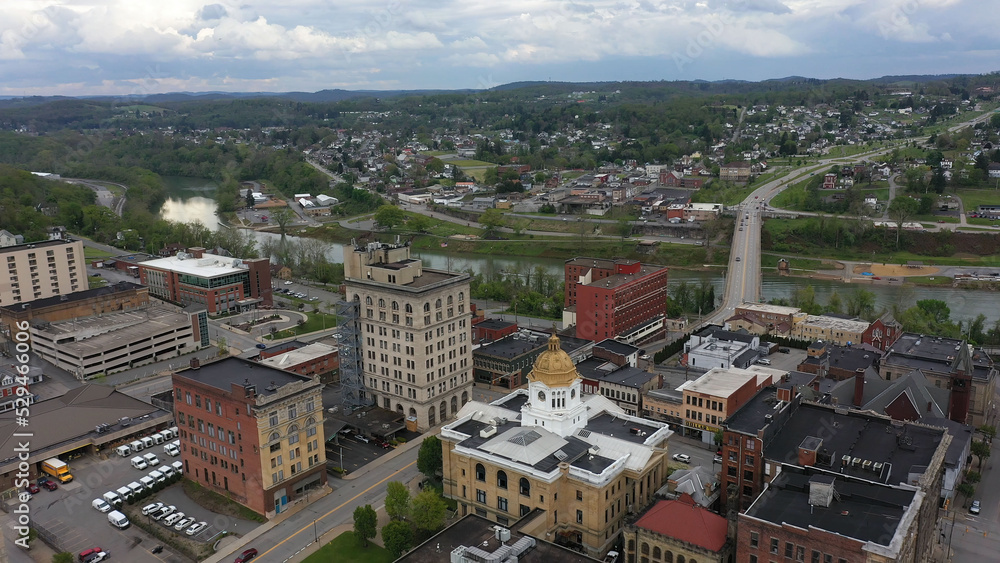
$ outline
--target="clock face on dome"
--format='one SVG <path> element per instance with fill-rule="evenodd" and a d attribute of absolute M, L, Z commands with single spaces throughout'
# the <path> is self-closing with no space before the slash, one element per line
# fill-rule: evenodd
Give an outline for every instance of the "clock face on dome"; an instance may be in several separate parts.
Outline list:
<path fill-rule="evenodd" d="M 574 389 L 572 389 L 570 395 L 571 399 L 574 398 L 575 398 L 576 392 L 576 390 Z"/>
<path fill-rule="evenodd" d="M 540 401 L 545 401 L 546 396 L 544 391 L 539 391 L 537 396 Z"/>

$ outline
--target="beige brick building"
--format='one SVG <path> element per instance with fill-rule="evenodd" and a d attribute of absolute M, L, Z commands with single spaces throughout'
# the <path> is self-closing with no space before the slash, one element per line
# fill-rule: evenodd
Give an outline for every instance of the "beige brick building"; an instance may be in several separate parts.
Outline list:
<path fill-rule="evenodd" d="M 537 531 L 600 559 L 614 544 L 625 525 L 624 515 L 638 512 L 653 500 L 653 493 L 668 480 L 667 439 L 672 433 L 665 424 L 628 415 L 602 395 L 581 395 L 581 381 L 572 360 L 559 346 L 559 339 L 553 335 L 528 377 L 528 390 L 521 389 L 490 404 L 472 401 L 460 410 L 455 421 L 442 428 L 444 494 L 458 501 L 461 514 L 473 512 L 505 526 L 536 509 L 544 510 L 544 525 Z"/>
<path fill-rule="evenodd" d="M 418 429 L 427 429 L 453 416 L 471 397 L 472 375 L 471 324 L 469 274 L 423 268 L 421 260 L 411 258 L 409 244 L 372 243 L 364 246 L 344 246 L 346 299 L 358 303 L 361 360 L 366 391 L 379 407 L 415 418 Z"/>
<path fill-rule="evenodd" d="M 0 306 L 30 302 L 34 300 L 88 289 L 85 265 L 83 242 L 71 240 L 47 240 L 43 241 L 0 247 L 0 261 L 3 269 L 0 278 Z"/>

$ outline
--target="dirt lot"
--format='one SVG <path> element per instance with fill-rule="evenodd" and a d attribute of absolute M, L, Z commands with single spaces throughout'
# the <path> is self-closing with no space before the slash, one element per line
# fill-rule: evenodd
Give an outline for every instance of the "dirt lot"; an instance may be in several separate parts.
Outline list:
<path fill-rule="evenodd" d="M 870 272 L 876 276 L 898 276 L 902 277 L 909 276 L 924 276 L 937 274 L 940 270 L 938 267 L 930 266 L 917 266 L 891 265 L 870 264 L 872 265 L 858 265 L 854 267 L 853 273 L 859 275 L 863 272 Z"/>

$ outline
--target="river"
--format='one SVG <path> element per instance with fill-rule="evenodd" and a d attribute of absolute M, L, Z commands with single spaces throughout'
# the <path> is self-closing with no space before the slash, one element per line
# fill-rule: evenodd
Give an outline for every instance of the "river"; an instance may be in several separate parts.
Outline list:
<path fill-rule="evenodd" d="M 988 317 L 987 326 L 1000 317 L 1000 299 L 992 292 L 956 289 L 949 287 L 929 287 L 874 285 L 861 286 L 875 294 L 876 309 L 891 308 L 895 305 L 907 307 L 922 299 L 936 299 L 944 301 L 950 306 L 952 320 L 972 319 L 981 312 Z M 160 213 L 160 217 L 173 221 L 185 221 L 198 220 L 214 231 L 220 227 L 215 212 L 216 206 L 213 196 L 216 186 L 214 181 L 206 179 L 165 176 L 163 180 L 168 189 L 167 199 Z M 519 271 L 518 268 L 542 266 L 548 273 L 563 277 L 563 260 L 532 257 L 498 257 L 476 254 L 457 255 L 423 251 L 416 254 L 431 268 L 479 272 Z M 762 297 L 766 300 L 777 298 L 790 298 L 796 288 L 809 284 L 814 288 L 817 302 L 826 303 L 832 293 L 838 292 L 842 299 L 855 289 L 854 285 L 831 280 L 816 280 L 765 274 L 762 285 Z M 693 271 L 674 269 L 669 274 L 669 286 L 685 282 L 699 284 L 706 280 L 715 287 L 716 295 L 722 295 L 725 281 L 723 271 Z M 331 245 L 327 255 L 330 261 L 343 262 L 342 246 Z M 277 234 L 254 232 L 258 241 L 277 238 Z M 298 237 L 288 236 L 291 241 Z"/>

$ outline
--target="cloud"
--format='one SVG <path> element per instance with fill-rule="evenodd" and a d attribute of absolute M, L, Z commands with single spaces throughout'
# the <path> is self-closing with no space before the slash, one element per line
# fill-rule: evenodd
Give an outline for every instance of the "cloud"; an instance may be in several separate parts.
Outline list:
<path fill-rule="evenodd" d="M 953 72 L 954 65 L 972 60 L 986 72 L 994 69 L 983 57 L 963 57 L 965 51 L 988 52 L 1000 48 L 995 31 L 1000 15 L 967 0 L 514 0 L 487 3 L 452 0 L 287 0 L 277 3 L 254 0 L 175 0 L 153 3 L 130 0 L 20 0 L 4 6 L 4 18 L 0 20 L 0 92 L 51 90 L 77 85 L 88 90 L 130 88 L 136 83 L 188 90 L 209 87 L 322 89 L 332 83 L 406 86 L 417 88 L 476 87 L 456 68 L 490 68 L 491 76 L 530 80 L 557 74 L 564 80 L 665 79 L 675 78 L 674 55 L 696 53 L 684 78 L 753 78 L 834 72 L 850 77 L 857 67 L 892 75 L 915 59 L 927 64 L 925 72 Z M 145 77 L 158 67 L 164 76 L 152 84 Z"/>

